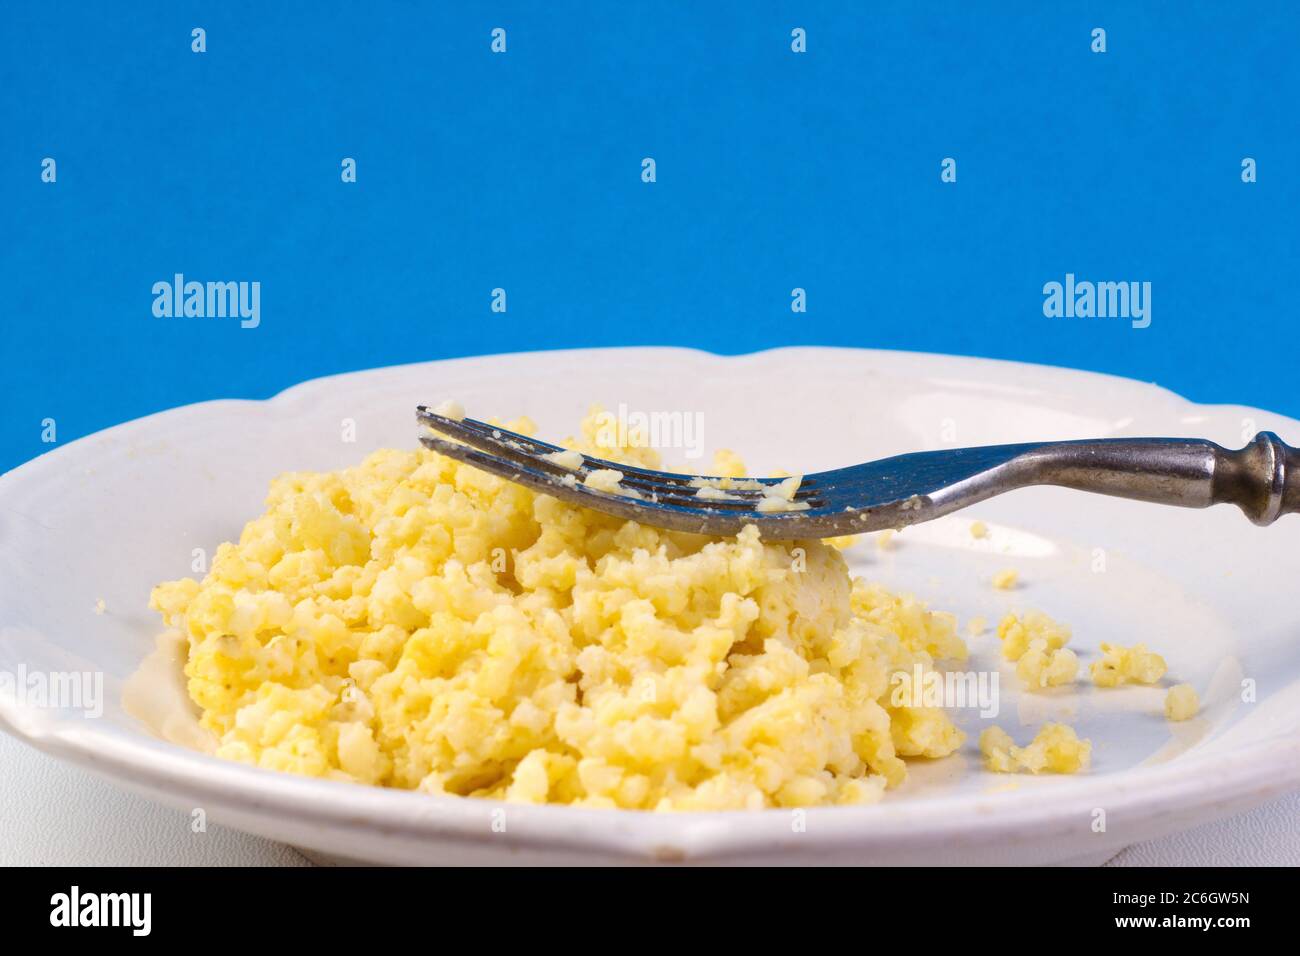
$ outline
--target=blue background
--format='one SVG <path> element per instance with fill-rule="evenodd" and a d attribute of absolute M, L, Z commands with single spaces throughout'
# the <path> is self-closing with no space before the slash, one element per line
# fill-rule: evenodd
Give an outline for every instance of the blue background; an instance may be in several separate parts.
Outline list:
<path fill-rule="evenodd" d="M 950 352 L 1077 366 L 1157 381 L 1196 400 L 1244 402 L 1299 416 L 1295 298 L 1300 15 L 1293 4 L 547 3 L 73 4 L 40 0 L 0 8 L 0 280 L 6 293 L 0 469 L 42 453 L 41 419 L 56 418 L 60 442 L 162 408 L 216 397 L 265 397 L 304 378 L 371 366 L 498 351 L 620 344 L 684 344 L 728 353 L 809 342 Z M 1044 318 L 1042 285 L 1069 272 L 1091 279 L 1152 281 L 1152 327 L 1136 331 L 1124 320 Z M 234 319 L 154 318 L 151 286 L 179 271 L 191 279 L 261 281 L 261 327 L 244 331 Z M 491 288 L 507 289 L 509 313 L 489 311 Z M 958 159 L 958 183 L 940 182 L 941 158 Z M 357 158 L 358 183 L 340 182 L 342 157 Z M 508 30 L 508 53 L 492 55 L 489 32 Z M 793 287 L 807 289 L 808 314 L 790 312 Z M 808 53 L 791 53 L 790 30 L 807 29 Z M 1107 29 L 1108 52 L 1091 53 L 1091 28 Z M 192 27 L 207 29 L 207 53 L 190 52 Z M 43 157 L 58 160 L 58 183 L 41 183 Z M 1258 183 L 1240 181 L 1244 156 L 1258 160 Z M 644 156 L 657 159 L 658 182 L 640 182 Z"/>

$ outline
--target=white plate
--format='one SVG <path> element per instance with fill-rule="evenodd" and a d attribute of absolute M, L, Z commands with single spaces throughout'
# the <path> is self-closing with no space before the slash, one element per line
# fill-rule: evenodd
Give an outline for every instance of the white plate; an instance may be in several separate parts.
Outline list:
<path fill-rule="evenodd" d="M 192 548 L 213 549 L 259 512 L 270 479 L 280 471 L 345 467 L 375 448 L 414 443 L 413 406 L 454 396 L 481 415 L 529 413 L 549 438 L 570 434 L 589 404 L 703 413 L 705 445 L 736 448 L 757 472 L 785 467 L 810 471 L 907 451 L 971 444 L 1126 435 L 1202 436 L 1235 447 L 1258 428 L 1300 440 L 1300 423 L 1243 407 L 1195 405 L 1152 385 L 1072 370 L 923 354 L 799 348 L 735 357 L 659 348 L 504 355 L 374 370 L 308 382 L 265 402 L 215 401 L 165 412 L 79 440 L 0 477 L 0 672 L 102 671 L 107 702 L 98 720 L 0 695 L 0 725 L 33 744 L 173 806 L 204 809 L 209 819 L 333 856 L 390 863 L 630 861 L 940 863 L 1100 861 L 1124 846 L 1239 811 L 1300 785 L 1300 603 L 1294 600 L 1300 519 L 1259 530 L 1230 506 L 1191 512 L 1043 488 L 1021 491 L 900 535 L 892 552 L 861 542 L 849 554 L 857 572 L 922 595 L 934 606 L 995 621 L 1008 608 L 1037 606 L 1072 625 L 1085 667 L 1101 641 L 1147 641 L 1170 661 L 1168 680 L 1193 682 L 1205 705 L 1199 717 L 1177 726 L 1162 719 L 1160 688 L 1020 695 L 989 634 L 972 640 L 973 668 L 1002 668 L 1000 725 L 1022 738 L 1047 719 L 1067 719 L 1094 742 L 1094 767 L 1085 776 L 1049 778 L 995 776 L 981 771 L 973 739 L 982 724 L 972 711 L 958 715 L 972 737 L 951 759 L 912 766 L 912 780 L 874 807 L 810 809 L 801 833 L 787 811 L 663 814 L 506 805 L 298 778 L 217 760 L 158 739 L 120 703 L 123 684 L 148 654 L 161 627 L 146 605 L 152 584 L 189 574 Z M 987 580 L 1002 567 L 1018 567 L 1023 583 L 1015 592 L 995 591 Z M 991 524 L 992 537 L 977 542 L 967 532 L 974 516 Z M 355 421 L 355 443 L 342 441 L 347 419 Z M 1243 700 L 1243 681 L 1253 681 L 1254 700 Z"/>

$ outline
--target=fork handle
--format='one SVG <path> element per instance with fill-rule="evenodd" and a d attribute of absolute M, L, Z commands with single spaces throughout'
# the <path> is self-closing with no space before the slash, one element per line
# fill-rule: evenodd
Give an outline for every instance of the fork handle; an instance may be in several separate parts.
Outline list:
<path fill-rule="evenodd" d="M 1127 498 L 1201 509 L 1219 503 L 1234 503 L 1257 525 L 1269 525 L 1283 514 L 1300 512 L 1300 451 L 1287 445 L 1272 432 L 1261 432 L 1242 449 L 1232 450 L 1202 439 L 1112 439 L 1052 443 L 1036 446 L 1018 457 L 1028 483 L 1054 485 Z"/>

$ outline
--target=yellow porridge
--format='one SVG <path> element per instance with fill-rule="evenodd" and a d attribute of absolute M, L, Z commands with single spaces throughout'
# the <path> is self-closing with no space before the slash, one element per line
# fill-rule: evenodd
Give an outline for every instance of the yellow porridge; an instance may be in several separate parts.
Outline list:
<path fill-rule="evenodd" d="M 952 616 L 851 577 L 839 549 L 821 541 L 765 543 L 752 526 L 731 540 L 658 530 L 562 503 L 422 448 L 376 451 L 357 466 L 330 473 L 291 473 L 273 480 L 264 514 L 247 523 L 237 543 L 221 544 L 206 578 L 160 584 L 150 604 L 188 638 L 187 687 L 219 756 L 271 769 L 399 788 L 519 801 L 661 810 L 748 808 L 870 802 L 907 777 L 905 757 L 943 757 L 961 745 L 963 735 L 940 708 L 890 706 L 890 675 L 967 655 Z M 572 447 L 627 465 L 658 466 L 652 449 L 603 444 L 593 414 Z M 715 473 L 740 479 L 744 465 L 727 453 Z M 769 499 L 788 506 L 798 479 Z M 617 471 L 596 479 L 619 491 Z M 528 433 L 526 420 L 507 427 Z"/>

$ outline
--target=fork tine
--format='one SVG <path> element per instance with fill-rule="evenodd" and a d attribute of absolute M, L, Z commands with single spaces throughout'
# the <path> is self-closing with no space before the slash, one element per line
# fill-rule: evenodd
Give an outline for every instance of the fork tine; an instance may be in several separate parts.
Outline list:
<path fill-rule="evenodd" d="M 764 539 L 797 540 L 896 527 L 915 521 L 914 515 L 893 505 L 856 507 L 836 495 L 839 472 L 822 472 L 804 479 L 816 482 L 816 490 L 803 509 L 776 512 L 760 510 L 760 499 L 749 497 L 729 500 L 697 497 L 698 487 L 687 484 L 694 476 L 636 468 L 584 455 L 582 466 L 574 472 L 540 456 L 564 449 L 474 420 L 457 421 L 419 407 L 416 418 L 431 429 L 448 434 L 446 438 L 427 433 L 420 435 L 420 442 L 429 449 L 542 494 L 626 520 L 694 534 L 727 536 L 740 533 L 747 525 L 757 525 Z M 582 479 L 593 470 L 606 467 L 624 473 L 624 493 L 610 492 L 584 484 Z M 784 479 L 758 479 L 767 486 Z M 640 489 L 634 485 L 644 476 L 645 482 Z"/>
<path fill-rule="evenodd" d="M 546 494 L 554 494 L 557 485 L 563 485 L 562 475 L 540 470 L 520 462 L 503 458 L 461 443 L 451 441 L 431 435 L 420 435 L 419 440 L 424 446 L 442 455 L 461 461 L 508 480 L 520 483 Z M 569 477 L 576 477 L 570 471 Z"/>
<path fill-rule="evenodd" d="M 654 501 L 604 491 L 582 484 L 573 471 L 560 476 L 529 467 L 519 462 L 505 459 L 467 445 L 430 435 L 421 435 L 419 441 L 429 449 L 540 493 L 632 521 L 645 521 L 647 508 L 654 509 L 656 516 L 654 523 L 675 530 L 699 534 L 734 534 L 753 521 L 753 511 L 747 508 L 738 513 L 713 507 L 722 502 L 660 499 Z M 770 521 L 766 526 L 773 531 Z"/>
<path fill-rule="evenodd" d="M 446 418 L 422 406 L 417 409 L 417 417 L 423 424 L 482 449 L 509 459 L 532 465 L 542 462 L 561 473 L 573 471 L 545 460 L 542 456 L 566 451 L 567 449 L 487 423 L 468 418 L 458 420 Z M 626 476 L 634 476 L 659 485 L 678 484 L 689 487 L 687 483 L 692 476 L 682 476 L 636 468 L 628 465 L 582 454 L 582 468 L 618 470 Z"/>
<path fill-rule="evenodd" d="M 567 484 L 566 477 L 579 481 L 592 471 L 607 468 L 624 474 L 623 486 L 639 493 L 644 493 L 654 499 L 673 495 L 676 489 L 672 484 L 630 479 L 624 465 L 580 454 L 581 462 L 577 468 L 569 468 L 550 460 L 545 456 L 567 450 L 566 449 L 504 429 L 471 419 L 458 420 L 445 418 L 422 407 L 417 410 L 417 418 L 428 427 L 441 431 L 489 454 L 512 463 L 518 467 L 541 472 L 562 485 Z"/>
<path fill-rule="evenodd" d="M 543 455 L 565 450 L 539 441 L 529 443 L 537 447 L 538 451 L 529 451 L 519 446 L 526 437 L 469 419 L 461 420 L 451 419 L 431 411 L 421 405 L 417 410 L 417 420 L 427 426 L 501 459 L 560 478 L 566 474 L 575 475 L 579 473 L 548 460 Z M 478 425 L 480 429 L 471 428 L 467 423 Z M 495 430 L 495 436 L 488 433 Z"/>
<path fill-rule="evenodd" d="M 525 484 L 537 491 L 557 497 L 575 498 L 590 494 L 603 498 L 671 505 L 686 509 L 698 510 L 701 505 L 716 506 L 715 511 L 749 511 L 751 506 L 742 501 L 724 501 L 697 499 L 691 495 L 637 488 L 625 479 L 621 484 L 642 496 L 613 494 L 582 484 L 583 470 L 571 470 L 539 458 L 524 454 L 516 454 L 508 458 L 486 450 L 425 434 L 419 440 L 428 448 L 510 480 Z"/>
<path fill-rule="evenodd" d="M 582 465 L 575 471 L 548 460 L 543 456 L 565 451 L 564 448 L 487 423 L 468 418 L 458 420 L 437 414 L 425 406 L 418 406 L 417 418 L 422 424 L 488 452 L 526 467 L 534 468 L 562 478 L 566 474 L 582 477 L 585 469 L 611 469 L 624 474 L 624 486 L 652 495 L 679 498 L 728 510 L 739 510 L 761 499 L 764 491 L 758 489 L 726 488 L 729 499 L 696 499 L 699 485 L 691 483 L 702 477 L 709 481 L 725 481 L 721 478 L 657 471 L 582 454 Z M 816 494 L 813 476 L 807 476 L 796 491 L 795 500 L 804 501 Z M 751 480 L 769 486 L 779 484 L 784 478 L 756 478 Z"/>

